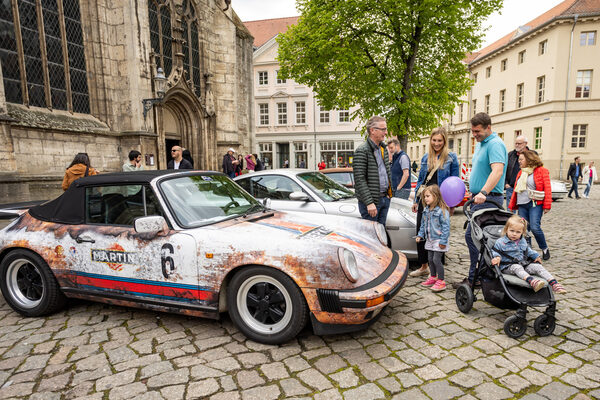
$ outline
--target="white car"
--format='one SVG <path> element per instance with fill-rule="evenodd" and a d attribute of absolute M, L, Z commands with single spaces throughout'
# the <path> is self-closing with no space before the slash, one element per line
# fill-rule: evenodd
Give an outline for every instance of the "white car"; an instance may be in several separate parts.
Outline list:
<path fill-rule="evenodd" d="M 339 184 L 320 172 L 303 169 L 276 169 L 262 171 L 238 176 L 234 180 L 248 192 L 257 199 L 270 199 L 270 208 L 283 211 L 299 211 L 313 213 L 356 217 L 360 218 L 357 199 L 354 192 Z M 390 248 L 404 253 L 408 259 L 413 260 L 417 258 L 417 251 L 415 239 L 416 214 L 411 211 L 412 203 L 406 200 L 396 198 L 392 198 L 386 222 L 386 227 Z"/>

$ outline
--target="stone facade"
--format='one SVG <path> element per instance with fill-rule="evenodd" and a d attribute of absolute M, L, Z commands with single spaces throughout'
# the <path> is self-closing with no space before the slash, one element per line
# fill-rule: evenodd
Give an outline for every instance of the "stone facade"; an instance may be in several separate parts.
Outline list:
<path fill-rule="evenodd" d="M 190 149 L 196 168 L 220 170 L 221 157 L 230 146 L 247 153 L 252 147 L 250 132 L 254 124 L 252 109 L 252 37 L 230 6 L 228 0 L 79 0 L 90 114 L 75 113 L 71 107 L 65 111 L 22 104 L 9 103 L 0 77 L 0 179 L 4 192 L 10 192 L 8 182 L 59 181 L 76 153 L 87 152 L 94 167 L 102 172 L 119 171 L 130 150 L 137 149 L 144 155 L 147 169 L 166 168 L 168 146 L 175 144 Z M 144 121 L 142 99 L 157 97 L 152 85 L 157 71 L 160 50 L 152 48 L 149 1 L 170 10 L 171 37 L 167 39 L 172 49 L 172 67 L 167 75 L 167 89 L 162 102 L 153 105 Z M 191 14 L 198 32 L 198 81 L 193 82 L 183 64 L 193 65 L 192 57 L 186 61 L 183 53 L 193 46 L 184 37 L 183 12 L 192 9 Z M 13 14 L 18 22 L 18 4 L 13 0 Z M 40 20 L 38 12 L 38 27 L 46 23 Z M 62 8 L 63 0 L 56 2 Z M 46 87 L 48 100 L 50 90 Z"/>

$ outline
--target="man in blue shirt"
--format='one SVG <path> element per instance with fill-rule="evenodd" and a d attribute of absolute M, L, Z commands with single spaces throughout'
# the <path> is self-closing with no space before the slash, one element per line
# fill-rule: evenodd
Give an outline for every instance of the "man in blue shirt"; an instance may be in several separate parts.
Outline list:
<path fill-rule="evenodd" d="M 580 157 L 578 156 L 574 158 L 574 163 L 571 163 L 568 172 L 568 176 L 572 181 L 572 185 L 568 195 L 569 198 L 572 198 L 572 192 L 574 191 L 577 199 L 581 199 L 578 193 L 578 181 L 582 175 L 580 167 Z"/>
<path fill-rule="evenodd" d="M 474 197 L 470 208 L 471 212 L 485 208 L 503 208 L 504 183 L 507 165 L 507 151 L 503 141 L 491 129 L 491 119 L 487 113 L 478 113 L 471 120 L 471 132 L 477 143 L 472 160 L 472 169 L 469 180 L 469 188 Z M 474 273 L 479 259 L 479 250 L 472 241 L 470 224 L 465 232 L 465 239 L 469 250 L 470 264 L 468 282 L 472 287 L 474 278 Z"/>

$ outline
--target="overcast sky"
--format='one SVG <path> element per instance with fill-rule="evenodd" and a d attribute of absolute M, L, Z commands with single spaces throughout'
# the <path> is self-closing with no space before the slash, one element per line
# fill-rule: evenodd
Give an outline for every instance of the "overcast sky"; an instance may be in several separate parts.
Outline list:
<path fill-rule="evenodd" d="M 489 27 L 483 47 L 494 42 L 514 30 L 519 26 L 524 24 L 545 12 L 563 1 L 561 0 L 504 0 L 504 6 L 502 12 L 493 14 L 489 18 L 484 25 L 484 27 Z M 233 8 L 243 21 L 247 21 L 294 16 L 298 15 L 295 6 L 295 0 L 233 0 L 232 3 Z"/>

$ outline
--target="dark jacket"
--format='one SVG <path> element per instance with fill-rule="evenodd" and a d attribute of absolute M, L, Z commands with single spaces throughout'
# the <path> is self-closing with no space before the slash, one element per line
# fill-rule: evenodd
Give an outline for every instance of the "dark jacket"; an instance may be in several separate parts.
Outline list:
<path fill-rule="evenodd" d="M 234 158 L 227 153 L 226 153 L 223 158 L 222 166 L 223 170 L 224 173 L 229 175 L 230 174 L 234 172 L 235 172 L 235 167 L 232 162 L 236 159 Z"/>
<path fill-rule="evenodd" d="M 571 163 L 568 171 L 567 175 L 569 178 L 573 178 L 576 172 L 577 163 Z M 578 179 L 582 177 L 582 174 L 583 168 L 580 163 L 579 166 L 579 174 Z"/>
<path fill-rule="evenodd" d="M 505 183 L 510 185 L 514 189 L 516 183 L 516 179 L 517 175 L 521 170 L 518 162 L 519 153 L 515 150 L 510 151 L 508 154 L 507 169 L 506 174 Z M 531 151 L 526 145 L 525 149 Z M 533 152 L 537 154 L 536 150 Z"/>
<path fill-rule="evenodd" d="M 185 169 L 193 169 L 193 167 L 191 163 L 187 160 L 184 158 L 182 158 L 179 167 L 180 170 Z M 167 169 L 174 169 L 174 161 L 173 159 L 168 162 Z"/>
<path fill-rule="evenodd" d="M 264 170 L 264 165 L 262 161 L 258 158 L 256 158 L 256 163 L 254 171 L 260 171 Z"/>
<path fill-rule="evenodd" d="M 379 176 L 377 161 L 374 154 L 374 151 L 382 148 L 384 152 L 383 157 L 384 164 L 387 172 L 389 182 L 392 183 L 388 154 L 386 146 L 382 142 L 378 147 L 371 139 L 367 138 L 367 140 L 356 149 L 354 153 L 353 165 L 353 171 L 355 183 L 355 192 L 358 200 L 367 206 L 373 203 L 377 205 L 380 199 Z M 388 195 L 391 195 L 391 187 L 388 187 Z"/>
<path fill-rule="evenodd" d="M 401 180 L 404 172 L 401 166 L 401 159 L 403 155 L 407 157 L 409 166 L 408 170 L 409 174 L 408 178 L 403 187 L 403 189 L 411 190 L 410 165 L 410 159 L 406 153 L 402 150 L 398 153 L 394 154 L 391 167 L 392 183 L 392 190 L 395 191 L 397 190 L 397 187 Z"/>

